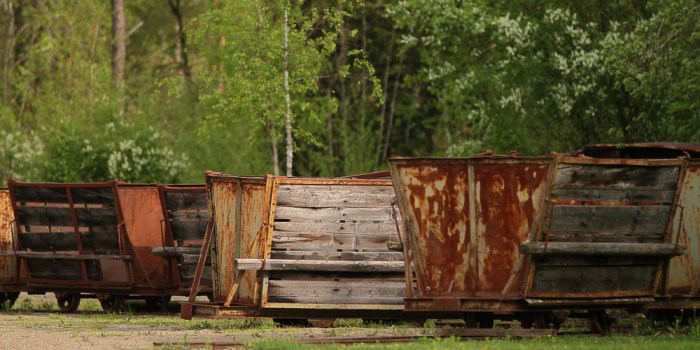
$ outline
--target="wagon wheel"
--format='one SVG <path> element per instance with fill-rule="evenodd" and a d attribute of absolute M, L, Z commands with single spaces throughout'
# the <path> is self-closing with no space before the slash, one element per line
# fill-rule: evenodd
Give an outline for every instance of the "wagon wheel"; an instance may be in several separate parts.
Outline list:
<path fill-rule="evenodd" d="M 55 292 L 55 296 L 58 306 L 59 310 L 66 313 L 73 312 L 77 310 L 80 304 L 81 298 L 79 293 Z"/>
<path fill-rule="evenodd" d="M 464 315 L 464 320 L 467 328 L 493 328 L 494 324 L 494 314 L 489 312 L 469 312 Z"/>
<path fill-rule="evenodd" d="M 120 313 L 123 309 L 125 298 L 126 297 L 122 295 L 104 294 L 98 294 L 97 297 L 101 305 L 103 311 L 108 312 Z"/>
<path fill-rule="evenodd" d="M 285 318 L 273 318 L 274 323 L 275 323 L 281 327 L 306 327 L 310 326 L 310 325 L 307 319 Z"/>
<path fill-rule="evenodd" d="M 539 312 L 530 312 L 524 313 L 518 316 L 522 328 L 527 329 L 535 328 L 538 329 L 554 329 L 558 330 L 568 317 L 568 313 L 545 311 Z"/>
<path fill-rule="evenodd" d="M 588 313 L 589 328 L 593 333 L 605 335 L 609 334 L 613 321 L 613 319 L 606 314 L 605 310 L 589 310 Z"/>
<path fill-rule="evenodd" d="M 171 300 L 171 296 L 166 295 L 164 296 L 149 296 L 145 297 L 145 303 L 148 309 L 156 311 L 157 310 L 167 311 L 167 306 Z"/>
<path fill-rule="evenodd" d="M 7 310 L 11 309 L 15 302 L 19 296 L 19 292 L 0 292 L 0 309 L 7 309 Z"/>

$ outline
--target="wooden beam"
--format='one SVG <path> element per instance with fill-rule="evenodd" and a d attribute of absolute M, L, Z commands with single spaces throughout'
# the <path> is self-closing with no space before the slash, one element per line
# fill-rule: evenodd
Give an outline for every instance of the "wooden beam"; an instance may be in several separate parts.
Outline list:
<path fill-rule="evenodd" d="M 19 257 L 26 258 L 44 259 L 55 260 L 130 260 L 133 258 L 129 255 L 114 255 L 92 254 L 69 254 L 47 253 L 33 252 L 21 251 L 17 251 L 15 255 Z"/>
<path fill-rule="evenodd" d="M 521 253 L 534 255 L 555 254 L 588 255 L 636 255 L 659 256 L 674 256 L 686 254 L 686 247 L 682 245 L 671 244 L 667 243 L 597 243 L 575 242 L 532 242 L 522 244 L 520 248 Z"/>
<path fill-rule="evenodd" d="M 180 256 L 186 254 L 194 254 L 199 255 L 200 251 L 201 251 L 201 247 L 157 247 L 152 249 L 152 254 L 160 256 Z"/>
<path fill-rule="evenodd" d="M 236 270 L 257 270 L 273 271 L 277 270 L 292 271 L 340 271 L 363 272 L 403 272 L 404 268 L 404 261 L 334 261 L 312 260 L 275 260 L 253 259 L 235 259 L 234 266 Z"/>

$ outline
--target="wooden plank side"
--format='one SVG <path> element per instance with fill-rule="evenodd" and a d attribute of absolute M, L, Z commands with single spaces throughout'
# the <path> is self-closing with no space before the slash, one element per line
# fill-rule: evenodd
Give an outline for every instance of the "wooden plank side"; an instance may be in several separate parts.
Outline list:
<path fill-rule="evenodd" d="M 578 234 L 565 236 L 553 234 L 549 236 L 549 242 L 579 242 L 586 243 L 584 242 L 593 243 L 663 243 L 663 234 L 658 234 L 654 235 L 650 234 L 638 235 L 622 235 L 620 236 L 607 234 L 597 235 L 588 235 Z"/>
<path fill-rule="evenodd" d="M 28 249 L 32 251 L 78 251 L 78 244 L 75 232 L 49 232 L 39 233 L 33 232 L 31 233 L 22 233 L 18 234 L 22 249 Z"/>
<path fill-rule="evenodd" d="M 304 208 L 279 206 L 276 208 L 275 221 L 283 220 L 294 221 L 331 221 L 342 222 L 371 222 L 376 221 L 393 222 L 391 219 L 391 213 L 392 211 L 390 207 L 372 208 L 347 208 L 343 207 L 331 208 Z"/>
<path fill-rule="evenodd" d="M 611 201 L 616 202 L 640 202 L 663 203 L 672 203 L 675 197 L 675 190 L 636 189 L 598 189 L 556 188 L 551 191 L 551 199 L 556 200 L 598 201 L 597 202 Z"/>
<path fill-rule="evenodd" d="M 208 211 L 202 211 L 196 210 L 198 211 L 168 211 L 168 218 L 175 221 L 178 220 L 208 220 Z"/>
<path fill-rule="evenodd" d="M 13 186 L 14 195 L 15 201 L 22 203 L 30 202 L 47 203 L 67 203 L 68 201 L 67 194 L 65 188 L 30 187 L 20 186 Z"/>
<path fill-rule="evenodd" d="M 392 186 L 364 186 L 360 185 L 354 186 L 310 185 L 280 185 L 277 194 L 277 206 L 288 206 L 314 208 L 335 207 L 342 207 L 351 208 L 360 207 L 364 208 L 373 207 L 386 207 L 390 205 L 394 195 Z"/>
<path fill-rule="evenodd" d="M 31 278 L 53 280 L 83 280 L 81 261 L 77 260 L 55 259 L 27 258 L 27 262 L 28 272 Z M 88 277 L 91 280 L 99 280 L 99 262 L 93 260 L 85 261 L 87 267 Z"/>
<path fill-rule="evenodd" d="M 653 287 L 653 283 L 658 266 L 612 266 L 608 267 L 594 266 L 541 266 L 536 269 L 531 292 L 587 293 L 629 291 L 650 291 Z"/>
<path fill-rule="evenodd" d="M 359 234 L 353 235 L 341 234 L 307 233 L 273 232 L 272 249 L 277 250 L 323 251 L 341 251 L 348 250 L 377 251 L 388 251 L 387 244 L 391 242 L 399 242 L 399 238 L 397 234 L 393 233 L 385 234 Z"/>
<path fill-rule="evenodd" d="M 207 220 L 178 220 L 176 221 L 171 221 L 170 226 L 173 237 L 173 239 L 178 241 L 187 240 L 203 240 L 207 227 Z"/>
<path fill-rule="evenodd" d="M 405 293 L 405 285 L 404 281 L 387 282 L 314 281 L 285 280 L 269 280 L 268 302 L 306 303 L 319 304 L 403 304 Z M 308 288 L 311 282 L 314 288 Z"/>
<path fill-rule="evenodd" d="M 164 194 L 166 208 L 171 211 L 184 210 L 200 210 L 207 211 L 207 206 L 206 195 L 204 191 L 200 192 L 177 192 L 165 191 Z"/>
<path fill-rule="evenodd" d="M 17 220 L 21 225 L 38 226 L 73 226 L 73 222 L 70 209 L 66 207 L 27 206 L 17 206 Z"/>
<path fill-rule="evenodd" d="M 79 187 L 71 189 L 74 203 L 79 204 L 97 204 L 109 207 L 114 207 L 115 203 L 114 200 L 114 196 L 112 187 Z"/>
<path fill-rule="evenodd" d="M 84 251 L 91 251 L 100 254 L 119 254 L 120 252 L 118 231 L 116 227 L 113 227 L 108 230 L 104 230 L 89 232 L 81 232 L 81 238 Z"/>
<path fill-rule="evenodd" d="M 311 221 L 301 222 L 274 222 L 274 231 L 297 232 L 337 233 L 357 234 L 383 232 L 383 233 L 396 232 L 396 226 L 394 222 L 385 221 L 375 222 L 315 222 Z"/>
<path fill-rule="evenodd" d="M 537 263 L 537 267 L 550 266 L 560 266 L 564 267 L 573 266 L 589 267 L 614 266 L 625 266 L 633 269 L 639 266 L 657 266 L 663 259 L 657 256 L 563 256 L 551 255 L 538 258 Z"/>
<path fill-rule="evenodd" d="M 274 259 L 235 259 L 234 264 L 236 270 L 250 270 L 257 271 L 261 270 L 268 271 L 317 271 L 326 272 L 330 271 L 349 272 L 404 272 L 404 265 L 403 261 L 346 261 L 306 260 L 298 259 L 294 260 L 290 259 L 286 260 Z"/>
<path fill-rule="evenodd" d="M 599 206 L 577 205 L 554 205 L 553 210 L 553 215 L 550 232 L 555 233 L 584 233 L 607 234 L 661 234 L 665 231 L 670 213 L 670 206 Z"/>
<path fill-rule="evenodd" d="M 75 208 L 75 210 L 79 226 L 117 226 L 118 224 L 117 214 L 115 208 Z"/>
<path fill-rule="evenodd" d="M 181 281 L 189 282 L 193 281 L 195 275 L 196 269 L 196 264 L 194 265 L 179 265 L 179 273 Z M 201 282 L 205 282 L 210 283 L 212 280 L 212 271 L 211 266 L 205 266 L 203 272 L 201 279 Z"/>
<path fill-rule="evenodd" d="M 676 188 L 679 174 L 680 174 L 680 167 L 676 166 L 643 166 L 621 165 L 601 165 L 565 164 L 559 164 L 556 174 L 554 188 L 619 189 L 641 188 L 645 189 L 672 190 Z"/>
<path fill-rule="evenodd" d="M 343 261 L 404 261 L 403 252 L 348 252 L 326 251 L 272 251 L 270 257 L 272 259 L 287 259 L 310 260 Z"/>

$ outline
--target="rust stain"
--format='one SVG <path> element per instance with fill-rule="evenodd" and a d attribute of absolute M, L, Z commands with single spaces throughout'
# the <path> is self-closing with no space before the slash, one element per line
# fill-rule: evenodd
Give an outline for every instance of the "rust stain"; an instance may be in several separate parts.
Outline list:
<path fill-rule="evenodd" d="M 13 251 L 13 245 L 12 228 L 14 217 L 12 206 L 8 190 L 4 189 L 0 191 L 0 251 L 8 252 L 9 251 Z M 0 257 L 0 281 L 7 282 L 15 282 L 17 278 L 16 273 L 16 257 Z M 4 289 L 1 286 L 0 290 Z"/>
<path fill-rule="evenodd" d="M 673 234 L 670 242 L 687 246 L 687 254 L 675 257 L 670 260 L 665 293 L 669 295 L 697 295 L 700 290 L 700 162 L 694 161 L 687 168 L 685 177 L 682 182 L 680 195 L 678 199 L 679 209 L 674 217 Z"/>
<path fill-rule="evenodd" d="M 498 294 L 504 289 L 519 258 L 519 247 L 524 242 L 541 207 L 549 165 L 516 163 L 503 165 L 495 164 L 475 165 L 475 176 L 477 193 L 476 200 L 476 211 L 478 244 L 479 292 L 483 294 Z M 520 290 L 522 283 L 522 277 L 510 288 L 512 292 Z"/>
<path fill-rule="evenodd" d="M 471 273 L 469 273 L 471 243 L 469 210 L 467 194 L 468 172 L 466 166 L 447 166 L 438 164 L 416 168 L 408 166 L 400 168 L 400 176 L 407 181 L 403 184 L 408 194 L 408 202 L 420 234 L 412 237 L 418 247 L 418 252 L 414 252 L 420 261 L 416 268 L 416 273 L 420 274 L 419 285 L 420 294 L 424 296 L 434 296 L 453 295 L 475 290 L 475 282 Z"/>

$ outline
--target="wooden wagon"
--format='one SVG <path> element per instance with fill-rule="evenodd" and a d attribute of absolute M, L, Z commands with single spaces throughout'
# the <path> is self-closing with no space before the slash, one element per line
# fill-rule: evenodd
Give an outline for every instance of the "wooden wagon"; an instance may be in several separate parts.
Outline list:
<path fill-rule="evenodd" d="M 191 302 L 182 304 L 181 317 L 188 319 L 194 316 L 227 317 L 272 317 L 282 321 L 292 319 L 309 320 L 316 323 L 329 322 L 338 317 L 389 318 L 403 318 L 403 299 L 405 295 L 405 284 L 402 252 L 389 249 L 389 245 L 399 243 L 398 209 L 392 204 L 394 195 L 390 180 L 370 179 L 335 179 L 268 177 L 242 177 L 207 173 L 208 200 L 212 219 L 210 246 L 215 303 L 205 304 Z M 205 259 L 201 256 L 200 267 Z"/>

